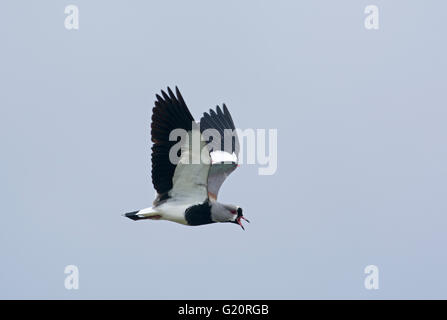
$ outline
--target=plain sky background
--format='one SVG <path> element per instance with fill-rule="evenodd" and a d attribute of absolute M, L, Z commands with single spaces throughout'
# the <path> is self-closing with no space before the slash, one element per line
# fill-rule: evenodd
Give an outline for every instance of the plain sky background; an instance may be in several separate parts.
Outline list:
<path fill-rule="evenodd" d="M 0 206 L 0 298 L 32 298 L 241 299 L 356 298 L 377 299 L 402 298 L 447 298 L 447 146 L 447 45 L 447 4 L 443 1 L 367 0 L 313 1 L 10 1 L 0 3 Z M 278 170 L 274 176 L 259 176 L 257 165 L 243 165 L 223 184 L 219 200 L 240 205 L 251 222 L 244 233 L 238 226 L 223 223 L 192 228 L 164 221 L 133 222 L 120 214 L 149 206 L 155 194 L 150 179 L 150 119 L 155 93 L 169 85 L 178 85 L 193 115 L 198 119 L 203 111 L 225 101 L 239 128 L 278 128 Z M 64 28 L 64 8 L 73 3 L 80 9 L 80 30 L 70 32 Z M 64 267 L 72 263 L 80 267 L 80 289 L 68 291 L 64 286 Z M 364 8 L 372 3 L 380 9 L 380 30 L 374 31 L 364 29 Z M 380 269 L 380 289 L 371 291 L 364 289 L 364 268 L 372 263 Z"/>

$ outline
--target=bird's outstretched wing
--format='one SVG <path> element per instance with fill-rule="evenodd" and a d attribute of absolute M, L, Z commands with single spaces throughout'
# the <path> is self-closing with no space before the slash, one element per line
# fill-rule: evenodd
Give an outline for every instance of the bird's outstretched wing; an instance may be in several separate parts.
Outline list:
<path fill-rule="evenodd" d="M 176 96 L 168 86 L 168 94 L 163 91 L 161 92 L 162 96 L 156 95 L 157 99 L 153 111 L 151 129 L 152 143 L 152 182 L 158 194 L 155 205 L 165 199 L 172 197 L 180 198 L 194 202 L 202 202 L 207 199 L 207 179 L 210 166 L 209 155 L 205 152 L 204 160 L 201 157 L 201 151 L 206 142 L 200 142 L 200 132 L 177 87 L 176 88 Z M 177 141 L 170 141 L 169 136 L 174 129 L 183 129 L 184 135 L 177 135 Z M 181 146 L 177 151 L 177 162 L 173 161 L 172 154 L 170 155 L 178 142 Z M 199 141 L 199 144 L 194 145 L 193 141 Z"/>
<path fill-rule="evenodd" d="M 193 123 L 191 131 L 188 132 L 188 137 L 181 147 L 181 156 L 174 173 L 173 180 L 173 187 L 169 193 L 169 196 L 190 203 L 201 203 L 209 198 L 207 188 L 208 177 L 211 165 L 211 160 L 206 148 L 206 143 L 201 138 L 201 134 L 197 124 Z"/>
<path fill-rule="evenodd" d="M 233 120 L 225 104 L 223 104 L 223 111 L 218 105 L 215 111 L 210 109 L 209 113 L 204 113 L 200 121 L 200 129 L 210 151 L 211 165 L 208 176 L 208 197 L 212 200 L 216 200 L 220 188 L 227 176 L 233 172 L 237 168 L 239 149 L 239 143 L 237 134 Z M 213 131 L 208 129 L 214 129 L 214 136 Z M 215 135 L 218 135 L 217 140 Z"/>

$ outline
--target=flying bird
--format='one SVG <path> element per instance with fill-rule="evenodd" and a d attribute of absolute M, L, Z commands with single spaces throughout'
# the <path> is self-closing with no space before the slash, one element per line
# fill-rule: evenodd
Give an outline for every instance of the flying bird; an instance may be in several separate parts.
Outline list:
<path fill-rule="evenodd" d="M 195 122 L 178 88 L 175 88 L 176 94 L 168 87 L 166 92 L 161 90 L 161 96 L 157 94 L 152 116 L 151 131 L 151 139 L 153 143 L 151 156 L 152 164 L 152 182 L 157 194 L 152 207 L 123 214 L 133 220 L 166 220 L 190 226 L 204 225 L 219 222 L 228 222 L 238 224 L 244 229 L 241 220 L 249 221 L 244 217 L 242 208 L 235 205 L 222 203 L 217 201 L 218 192 L 226 177 L 232 173 L 238 166 L 239 143 L 233 120 L 225 104 L 221 108 L 217 105 L 215 110 L 211 109 L 203 114 L 199 123 Z M 170 134 L 176 129 L 181 129 L 177 140 L 170 139 Z M 178 147 L 177 154 L 178 160 L 173 162 L 171 157 L 175 154 L 174 146 Z M 194 145 L 194 141 L 199 141 L 199 149 Z"/>

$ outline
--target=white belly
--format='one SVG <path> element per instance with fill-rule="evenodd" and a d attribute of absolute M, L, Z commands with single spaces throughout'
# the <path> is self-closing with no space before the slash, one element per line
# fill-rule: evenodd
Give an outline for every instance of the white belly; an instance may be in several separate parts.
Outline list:
<path fill-rule="evenodd" d="M 176 201 L 168 201 L 155 208 L 157 212 L 161 215 L 161 219 L 179 223 L 187 225 L 187 223 L 185 219 L 185 214 L 184 214 L 186 209 L 192 205 L 190 204 L 180 203 Z"/>

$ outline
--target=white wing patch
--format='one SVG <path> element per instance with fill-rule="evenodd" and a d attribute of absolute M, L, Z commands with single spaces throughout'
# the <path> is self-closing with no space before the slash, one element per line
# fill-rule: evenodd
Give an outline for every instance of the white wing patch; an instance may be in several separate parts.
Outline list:
<path fill-rule="evenodd" d="M 215 150 L 210 153 L 212 165 L 213 164 L 221 162 L 226 162 L 230 163 L 232 162 L 237 163 L 238 161 L 238 159 L 235 153 L 234 152 L 231 154 L 227 152 L 219 150 Z"/>
<path fill-rule="evenodd" d="M 210 199 L 215 200 L 217 199 L 217 195 L 221 186 L 225 180 L 237 167 L 238 158 L 234 152 L 231 154 L 227 152 L 219 150 L 211 152 L 211 157 L 212 165 L 209 172 L 208 181 L 208 195 Z"/>

